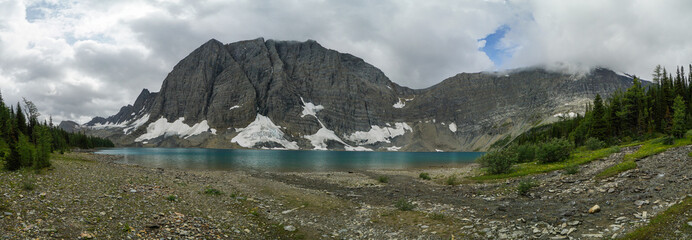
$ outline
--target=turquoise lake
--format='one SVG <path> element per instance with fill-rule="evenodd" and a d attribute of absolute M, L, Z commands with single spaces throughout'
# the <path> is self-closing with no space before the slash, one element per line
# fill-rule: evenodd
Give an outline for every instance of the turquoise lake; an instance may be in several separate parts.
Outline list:
<path fill-rule="evenodd" d="M 377 169 L 401 169 L 425 167 L 444 167 L 470 163 L 484 153 L 480 152 L 358 152 L 336 151 L 307 151 L 212 149 L 182 148 L 114 148 L 99 150 L 96 154 L 123 155 L 121 163 L 152 167 L 190 169 L 235 170 L 305 171 L 335 171 Z"/>

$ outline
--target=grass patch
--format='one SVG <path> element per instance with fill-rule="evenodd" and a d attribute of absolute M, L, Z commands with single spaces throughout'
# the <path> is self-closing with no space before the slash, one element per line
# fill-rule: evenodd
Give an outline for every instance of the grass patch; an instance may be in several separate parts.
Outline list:
<path fill-rule="evenodd" d="M 209 195 L 211 195 L 216 196 L 221 195 L 224 193 L 219 190 L 214 188 L 207 188 L 206 190 L 205 188 L 204 194 Z"/>
<path fill-rule="evenodd" d="M 628 160 L 617 164 L 617 165 L 608 168 L 604 170 L 597 175 L 596 174 L 596 178 L 601 179 L 611 177 L 628 170 L 636 168 L 637 166 L 636 162 L 633 160 Z"/>
<path fill-rule="evenodd" d="M 523 180 L 518 184 L 517 191 L 518 189 L 518 194 L 522 196 L 527 196 L 529 191 L 536 186 L 537 186 L 537 184 L 530 180 Z"/>
<path fill-rule="evenodd" d="M 579 165 L 571 165 L 564 168 L 565 173 L 571 175 L 575 174 L 579 172 Z"/>
<path fill-rule="evenodd" d="M 440 221 L 445 219 L 445 215 L 440 213 L 433 213 L 429 215 L 429 217 L 430 219 Z"/>
<path fill-rule="evenodd" d="M 404 199 L 400 199 L 394 203 L 394 206 L 398 209 L 402 211 L 411 211 L 416 208 L 416 205 L 409 201 Z"/>
<path fill-rule="evenodd" d="M 454 175 L 449 176 L 446 180 L 446 184 L 448 185 L 452 185 L 452 186 L 457 184 L 457 177 Z"/>
<path fill-rule="evenodd" d="M 77 153 L 61 154 L 52 153 L 50 157 L 51 160 L 71 161 L 88 162 L 92 162 L 94 161 L 87 158 L 81 154 Z"/>
<path fill-rule="evenodd" d="M 636 152 L 629 154 L 625 155 L 624 161 L 604 170 L 595 177 L 600 178 L 607 178 L 628 170 L 633 169 L 637 167 L 636 160 L 657 154 L 665 151 L 671 148 L 683 146 L 692 144 L 692 140 L 688 137 L 683 138 L 674 140 L 671 145 L 669 141 L 671 139 L 666 136 L 644 141 L 641 146 Z"/>
<path fill-rule="evenodd" d="M 419 178 L 425 180 L 431 180 L 431 176 L 430 178 L 429 173 L 424 172 L 419 174 Z"/>
<path fill-rule="evenodd" d="M 0 211 L 5 212 L 9 212 L 10 210 L 10 206 L 8 202 L 3 198 L 1 199 L 0 200 Z"/>
<path fill-rule="evenodd" d="M 21 189 L 27 191 L 33 191 L 36 187 L 36 186 L 33 179 L 32 178 L 29 178 L 22 180 L 21 185 Z"/>
<path fill-rule="evenodd" d="M 635 160 L 643 158 L 663 152 L 669 149 L 674 147 L 678 147 L 692 144 L 691 138 L 687 137 L 680 139 L 674 140 L 673 144 L 666 144 L 664 140 L 667 137 L 662 137 L 654 139 L 644 142 L 642 145 L 637 151 L 631 154 L 628 154 L 624 157 L 625 161 L 631 160 Z"/>
<path fill-rule="evenodd" d="M 541 164 L 535 161 L 533 162 L 518 164 L 513 166 L 513 172 L 502 174 L 489 174 L 472 177 L 470 179 L 478 181 L 482 181 L 502 179 L 518 177 L 560 170 L 570 166 L 585 164 L 598 159 L 604 158 L 612 154 L 620 151 L 620 147 L 615 147 L 605 148 L 593 151 L 590 151 L 586 149 L 578 149 L 573 152 L 567 160 L 560 162 Z"/>
<path fill-rule="evenodd" d="M 176 201 L 177 199 L 178 198 L 174 195 L 170 195 L 165 198 L 165 199 L 169 201 Z"/>
<path fill-rule="evenodd" d="M 377 182 L 384 183 L 388 183 L 389 179 L 389 177 L 385 176 L 379 176 L 377 180 L 379 181 Z"/>
<path fill-rule="evenodd" d="M 624 237 L 623 239 L 631 240 L 658 239 L 676 239 L 676 236 L 671 236 L 677 229 L 684 233 L 691 234 L 692 232 L 692 226 L 687 225 L 687 222 L 692 221 L 692 197 L 687 197 L 680 203 L 672 206 L 665 211 L 660 213 L 650 220 L 649 224 L 637 229 Z"/>

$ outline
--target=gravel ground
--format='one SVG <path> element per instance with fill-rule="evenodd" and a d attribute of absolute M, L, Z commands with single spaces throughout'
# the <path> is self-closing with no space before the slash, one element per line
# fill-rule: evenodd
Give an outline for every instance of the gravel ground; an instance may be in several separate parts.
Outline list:
<path fill-rule="evenodd" d="M 616 238 L 647 223 L 651 218 L 692 193 L 692 158 L 688 157 L 692 147 L 685 146 L 640 160 L 637 168 L 607 179 L 597 180 L 593 178 L 600 171 L 621 161 L 625 153 L 636 151 L 634 147 L 582 166 L 578 174 L 568 175 L 558 171 L 516 179 L 487 183 L 473 183 L 463 178 L 478 173 L 478 165 L 472 164 L 465 167 L 378 171 L 298 173 L 243 171 L 203 171 L 149 168 L 113 163 L 119 157 L 80 153 L 55 155 L 52 168 L 38 173 L 30 171 L 0 172 L 0 237 L 10 239 L 38 238 L 75 239 L 386 239 L 588 239 Z M 682 226 L 671 226 L 671 239 L 692 239 L 690 228 Z M 517 195 L 517 185 L 523 179 L 530 179 L 537 184 L 526 196 Z M 394 206 L 397 201 L 409 202 L 416 207 L 412 211 L 401 211 Z M 459 185 L 445 185 L 448 176 L 455 176 Z M 428 172 L 433 180 L 423 180 L 418 178 L 419 172 Z M 595 204 L 600 206 L 600 212 L 587 213 Z M 387 177 L 387 183 L 378 181 L 382 175 Z"/>

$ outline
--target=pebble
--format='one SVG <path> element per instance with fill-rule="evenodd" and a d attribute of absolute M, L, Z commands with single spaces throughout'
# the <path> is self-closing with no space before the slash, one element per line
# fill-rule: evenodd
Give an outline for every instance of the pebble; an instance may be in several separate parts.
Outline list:
<path fill-rule="evenodd" d="M 595 205 L 589 209 L 588 212 L 589 213 L 591 214 L 596 213 L 601 211 L 599 210 L 601 210 L 599 205 Z"/>
<path fill-rule="evenodd" d="M 284 230 L 291 232 L 296 231 L 296 228 L 295 227 L 291 225 L 286 225 L 288 226 L 284 226 Z"/>
<path fill-rule="evenodd" d="M 649 204 L 649 201 L 647 200 L 636 200 L 634 204 L 638 206 L 640 206 L 644 205 Z"/>
<path fill-rule="evenodd" d="M 130 189 L 131 194 L 132 193 L 136 193 L 138 191 L 134 189 Z"/>
<path fill-rule="evenodd" d="M 692 221 L 688 222 L 687 223 L 691 228 L 692 226 Z"/>

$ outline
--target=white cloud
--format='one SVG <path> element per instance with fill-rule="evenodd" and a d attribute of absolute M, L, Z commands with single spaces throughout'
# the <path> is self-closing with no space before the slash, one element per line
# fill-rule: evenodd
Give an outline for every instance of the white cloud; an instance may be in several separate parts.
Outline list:
<path fill-rule="evenodd" d="M 23 96 L 36 102 L 45 116 L 53 115 L 55 120 L 72 119 L 84 121 L 95 115 L 105 116 L 115 113 L 121 106 L 132 102 L 143 87 L 157 92 L 166 75 L 178 61 L 212 37 L 227 43 L 260 37 L 281 40 L 316 40 L 326 47 L 357 56 L 379 68 L 394 81 L 405 86 L 417 88 L 428 87 L 460 72 L 474 72 L 494 69 L 493 63 L 478 48 L 485 43 L 478 40 L 495 31 L 498 26 L 508 25 L 511 29 L 499 43 L 513 50 L 513 57 L 505 61 L 504 67 L 519 67 L 560 62 L 564 68 L 574 69 L 599 65 L 647 77 L 655 64 L 662 64 L 670 68 L 690 62 L 692 31 L 685 31 L 685 24 L 692 21 L 692 1 L 575 1 L 571 2 L 521 0 L 515 1 L 466 1 L 446 0 L 432 1 L 394 0 L 372 1 L 329 1 L 317 0 L 295 1 L 202 1 L 190 0 L 168 1 L 30 1 L 10 0 L 0 2 L 0 87 L 7 102 L 16 102 Z"/>

